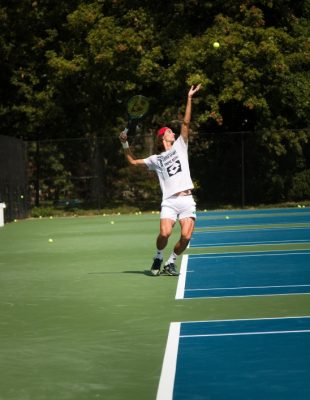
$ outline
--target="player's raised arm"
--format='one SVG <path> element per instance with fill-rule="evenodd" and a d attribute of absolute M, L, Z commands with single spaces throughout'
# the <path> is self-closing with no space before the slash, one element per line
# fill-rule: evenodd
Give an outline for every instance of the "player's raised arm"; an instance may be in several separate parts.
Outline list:
<path fill-rule="evenodd" d="M 135 158 L 129 146 L 127 139 L 127 134 L 123 132 L 122 132 L 119 137 L 120 140 L 123 148 L 125 157 L 130 165 L 137 166 L 146 166 L 143 159 L 135 159 Z"/>
<path fill-rule="evenodd" d="M 196 86 L 192 85 L 188 93 L 187 102 L 186 107 L 185 114 L 181 128 L 181 134 L 186 142 L 187 140 L 188 142 L 189 131 L 189 127 L 191 119 L 192 103 L 192 98 L 195 93 L 199 91 L 201 84 L 199 84 Z"/>

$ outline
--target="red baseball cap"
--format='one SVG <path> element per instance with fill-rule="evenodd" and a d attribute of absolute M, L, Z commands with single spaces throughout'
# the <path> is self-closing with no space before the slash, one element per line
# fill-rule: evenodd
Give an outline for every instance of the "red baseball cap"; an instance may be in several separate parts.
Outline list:
<path fill-rule="evenodd" d="M 165 134 L 166 130 L 171 129 L 167 127 L 163 127 L 157 131 L 157 137 L 158 137 Z"/>

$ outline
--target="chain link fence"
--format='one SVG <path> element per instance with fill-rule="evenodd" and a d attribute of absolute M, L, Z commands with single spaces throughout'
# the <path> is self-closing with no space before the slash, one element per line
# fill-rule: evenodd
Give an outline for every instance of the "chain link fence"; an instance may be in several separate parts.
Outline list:
<path fill-rule="evenodd" d="M 14 138 L 0 135 L 0 203 L 5 203 L 6 207 L 4 211 L 4 221 L 9 222 L 15 219 L 19 219 L 27 217 L 28 213 L 28 190 L 27 167 L 27 145 L 21 140 Z"/>
<path fill-rule="evenodd" d="M 9 221 L 29 215 L 29 209 L 48 207 L 58 207 L 62 209 L 89 208 L 98 210 L 132 206 L 144 210 L 159 210 L 161 194 L 156 175 L 144 169 L 127 166 L 118 138 L 108 135 L 104 137 L 68 138 L 53 140 L 25 142 L 18 139 L 0 136 L 0 202 L 6 202 L 5 219 Z M 267 147 L 258 135 L 253 132 L 204 133 L 194 134 L 190 138 L 189 153 L 192 177 L 195 183 L 195 195 L 199 208 L 229 206 L 238 207 L 285 202 L 310 200 L 310 142 L 309 131 L 303 131 L 292 137 L 291 143 L 287 143 L 287 137 L 280 141 L 285 148 L 279 156 L 269 142 Z M 130 139 L 131 148 L 139 159 L 154 153 L 153 135 L 143 132 Z"/>

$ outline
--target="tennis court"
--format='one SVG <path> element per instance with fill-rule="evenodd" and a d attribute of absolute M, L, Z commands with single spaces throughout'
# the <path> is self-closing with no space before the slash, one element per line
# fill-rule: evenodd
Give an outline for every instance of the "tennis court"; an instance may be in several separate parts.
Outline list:
<path fill-rule="evenodd" d="M 310 319 L 308 306 L 308 313 L 293 317 L 250 318 L 237 320 L 232 319 L 222 320 L 171 322 L 160 382 L 158 390 L 157 400 L 208 399 L 304 399 L 309 397 L 310 391 L 307 382 L 310 372 Z M 207 212 L 201 214 L 187 254 L 183 256 L 176 294 L 176 300 L 195 302 L 199 300 L 244 298 L 248 300 L 266 297 L 273 299 L 310 294 L 310 209 L 304 209 L 283 209 Z"/>
<path fill-rule="evenodd" d="M 158 223 L 158 214 L 142 213 L 138 215 L 101 215 L 84 217 L 28 219 L 5 225 L 0 231 L 0 400 L 92 400 L 103 399 L 116 400 L 155 399 L 159 385 L 169 329 L 171 322 L 203 321 L 267 319 L 308 316 L 310 308 L 310 294 L 260 295 L 245 295 L 210 297 L 204 296 L 176 301 L 175 296 L 180 278 L 170 277 L 151 277 L 149 273 Z M 203 256 L 258 254 L 262 251 L 301 252 L 307 253 L 310 249 L 308 242 L 268 245 L 232 245 L 190 248 L 185 252 L 188 258 Z M 253 222 L 270 211 L 229 211 L 230 219 L 226 219 L 227 212 L 203 212 L 197 217 L 200 225 L 194 234 L 211 229 L 216 233 L 222 230 L 235 229 L 234 216 L 244 222 L 238 229 L 258 228 Z M 308 209 L 294 208 L 287 213 L 307 216 Z M 180 233 L 177 226 L 170 241 L 175 242 Z M 301 220 L 293 226 L 307 227 Z M 274 210 L 278 214 L 286 214 L 285 210 Z M 165 255 L 169 255 L 171 248 L 170 244 Z M 214 227 L 208 227 L 211 220 Z"/>

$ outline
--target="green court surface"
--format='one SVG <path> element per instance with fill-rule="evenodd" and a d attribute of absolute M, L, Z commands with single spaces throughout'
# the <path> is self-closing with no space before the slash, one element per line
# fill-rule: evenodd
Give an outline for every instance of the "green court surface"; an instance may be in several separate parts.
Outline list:
<path fill-rule="evenodd" d="M 208 320 L 308 315 L 310 308 L 310 295 L 184 300 L 175 300 L 177 278 L 164 276 L 153 277 L 148 274 L 154 252 L 155 240 L 159 225 L 158 214 L 128 215 L 24 220 L 5 225 L 0 232 L 0 400 L 87 400 L 97 399 L 114 400 L 153 400 L 156 396 L 170 323 L 174 321 L 203 321 Z M 180 231 L 177 227 L 165 254 L 169 253 Z"/>

